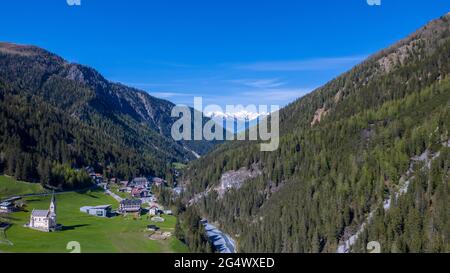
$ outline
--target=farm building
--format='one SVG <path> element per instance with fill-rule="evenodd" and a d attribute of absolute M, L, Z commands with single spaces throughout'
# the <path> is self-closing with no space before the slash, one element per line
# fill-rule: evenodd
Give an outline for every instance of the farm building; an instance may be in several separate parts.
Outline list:
<path fill-rule="evenodd" d="M 120 189 L 119 187 L 119 192 L 130 193 L 132 192 L 133 188 L 131 187 L 121 187 Z"/>
<path fill-rule="evenodd" d="M 149 214 L 154 216 L 155 215 L 161 214 L 159 213 L 161 212 L 158 206 L 153 205 L 153 207 L 152 205 L 149 209 Z"/>
<path fill-rule="evenodd" d="M 167 215 L 173 215 L 173 214 L 172 210 L 164 210 L 163 213 Z"/>
<path fill-rule="evenodd" d="M 125 180 L 123 180 L 119 182 L 120 185 L 126 187 L 128 185 L 129 181 Z"/>
<path fill-rule="evenodd" d="M 153 177 L 152 182 L 152 184 L 156 186 L 160 186 L 166 183 L 167 182 L 163 179 L 158 177 Z"/>
<path fill-rule="evenodd" d="M 14 206 L 12 202 L 3 202 L 1 203 L 0 204 L 0 212 L 7 213 L 9 213 L 13 211 L 14 210 Z"/>
<path fill-rule="evenodd" d="M 118 183 L 119 180 L 116 178 L 112 178 L 108 181 L 111 183 Z"/>
<path fill-rule="evenodd" d="M 111 214 L 111 210 L 112 206 L 110 205 L 102 205 L 100 206 L 85 206 L 80 208 L 80 211 L 94 216 L 103 217 L 109 217 Z"/>
<path fill-rule="evenodd" d="M 158 231 L 160 228 L 158 226 L 154 225 L 148 225 L 147 228 L 148 230 L 153 231 Z"/>
<path fill-rule="evenodd" d="M 120 201 L 120 206 L 119 211 L 123 213 L 132 212 L 140 212 L 141 208 L 142 201 L 137 199 L 135 200 L 127 199 Z"/>
<path fill-rule="evenodd" d="M 137 177 L 139 178 L 134 178 L 128 185 L 128 186 L 135 187 L 141 187 L 145 188 L 149 187 L 149 182 L 147 178 L 143 177 Z"/>
<path fill-rule="evenodd" d="M 144 188 L 140 188 L 141 187 L 137 188 L 133 188 L 131 193 L 133 197 L 142 198 L 148 197 L 150 195 L 150 191 Z"/>
<path fill-rule="evenodd" d="M 103 182 L 103 175 L 102 175 L 99 173 L 90 173 L 89 175 L 94 182 L 94 183 L 98 184 Z"/>

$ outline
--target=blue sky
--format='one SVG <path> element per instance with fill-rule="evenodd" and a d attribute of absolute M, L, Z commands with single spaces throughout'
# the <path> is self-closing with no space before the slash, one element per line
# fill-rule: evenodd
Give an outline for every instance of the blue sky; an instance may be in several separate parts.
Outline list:
<path fill-rule="evenodd" d="M 381 0 L 381 6 L 370 6 L 363 0 L 160 0 L 81 0 L 81 6 L 68 6 L 65 0 L 2 0 L 0 4 L 0 40 L 43 47 L 62 56 L 68 60 L 94 67 L 108 79 L 143 89 L 153 95 L 178 103 L 193 104 L 193 96 L 203 96 L 204 103 L 227 104 L 277 104 L 283 106 L 326 82 L 355 65 L 367 56 L 399 40 L 429 21 L 450 11 L 450 2 L 446 0 Z"/>

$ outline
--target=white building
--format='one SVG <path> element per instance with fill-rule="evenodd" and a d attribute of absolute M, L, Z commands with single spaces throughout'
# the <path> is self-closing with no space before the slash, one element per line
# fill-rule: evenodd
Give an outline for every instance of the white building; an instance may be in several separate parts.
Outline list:
<path fill-rule="evenodd" d="M 141 209 L 142 201 L 138 199 L 124 199 L 126 200 L 122 200 L 120 203 L 119 211 L 122 213 L 136 213 L 141 211 Z"/>
<path fill-rule="evenodd" d="M 167 215 L 173 215 L 173 214 L 172 210 L 164 210 L 163 213 Z"/>
<path fill-rule="evenodd" d="M 10 202 L 2 202 L 0 205 L 0 212 L 7 213 L 12 212 L 14 209 L 14 205 Z"/>
<path fill-rule="evenodd" d="M 158 207 L 154 205 L 150 207 L 149 210 L 149 214 L 153 216 L 158 215 L 160 211 Z"/>
<path fill-rule="evenodd" d="M 56 208 L 56 202 L 55 197 L 53 194 L 50 205 L 49 210 L 37 210 L 33 209 L 28 226 L 30 228 L 46 232 L 55 231 L 57 227 Z"/>
<path fill-rule="evenodd" d="M 111 215 L 111 211 L 112 205 L 103 205 L 99 206 L 85 206 L 80 208 L 80 211 L 94 216 L 103 217 L 108 217 Z"/>

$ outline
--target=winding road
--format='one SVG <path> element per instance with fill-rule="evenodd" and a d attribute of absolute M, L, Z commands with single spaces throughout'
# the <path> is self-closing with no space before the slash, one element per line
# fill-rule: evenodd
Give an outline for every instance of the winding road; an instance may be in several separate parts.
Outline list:
<path fill-rule="evenodd" d="M 205 228 L 208 237 L 214 246 L 215 249 L 221 253 L 237 253 L 236 250 L 236 246 L 235 242 L 229 235 L 225 233 L 220 230 L 215 226 L 206 222 L 203 224 Z"/>

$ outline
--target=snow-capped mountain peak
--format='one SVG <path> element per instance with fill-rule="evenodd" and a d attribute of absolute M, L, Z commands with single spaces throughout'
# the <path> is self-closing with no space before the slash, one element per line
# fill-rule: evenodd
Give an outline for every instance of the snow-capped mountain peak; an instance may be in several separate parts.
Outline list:
<path fill-rule="evenodd" d="M 240 111 L 239 111 L 232 113 L 217 111 L 209 112 L 205 113 L 205 116 L 214 119 L 218 119 L 235 120 L 233 119 L 240 120 L 248 120 L 250 121 L 255 120 L 259 117 L 267 116 L 269 114 L 267 113 L 259 113 L 251 112 L 244 110 Z"/>

